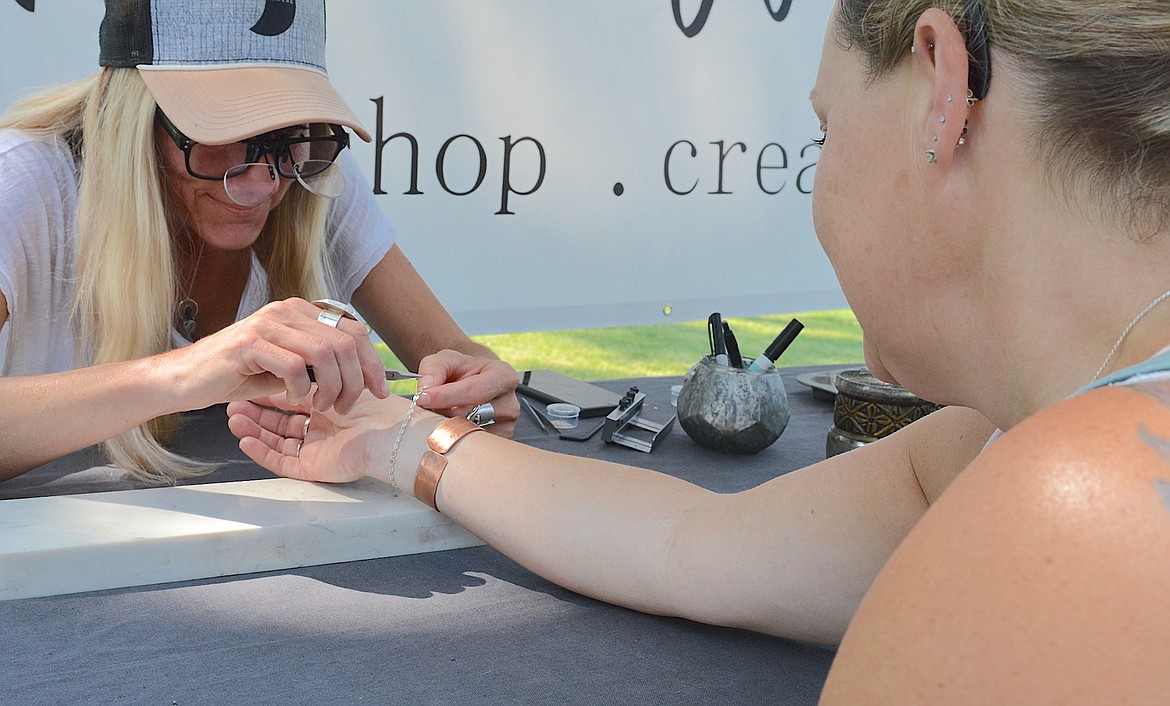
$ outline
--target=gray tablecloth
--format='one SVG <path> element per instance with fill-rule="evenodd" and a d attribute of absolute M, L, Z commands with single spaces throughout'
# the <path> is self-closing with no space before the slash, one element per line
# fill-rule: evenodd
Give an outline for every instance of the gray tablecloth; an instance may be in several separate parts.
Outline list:
<path fill-rule="evenodd" d="M 489 547 L 474 548 L 217 579 L 0 603 L 0 631 L 5 646 L 0 665 L 0 692 L 7 703 L 315 704 L 320 703 L 815 703 L 834 653 L 823 647 L 633 612 L 577 596 L 530 573 Z M 832 421 L 832 403 L 816 399 L 795 377 L 826 368 L 794 368 L 783 371 L 793 416 L 781 439 L 757 456 L 729 456 L 700 448 L 677 426 L 653 454 L 603 444 L 599 435 L 580 443 L 545 434 L 525 415 L 517 426 L 516 439 L 533 446 L 662 470 L 723 493 L 741 490 L 824 458 L 825 438 Z M 97 457 L 91 451 L 0 484 L 2 497 L 125 488 L 106 471 L 90 469 Z M 182 444 L 230 461 L 211 481 L 269 477 L 241 456 L 224 428 L 222 407 L 191 415 Z M 654 378 L 598 383 L 620 393 L 635 385 L 648 395 L 643 417 L 660 422 L 672 416 L 668 389 L 678 378 Z"/>

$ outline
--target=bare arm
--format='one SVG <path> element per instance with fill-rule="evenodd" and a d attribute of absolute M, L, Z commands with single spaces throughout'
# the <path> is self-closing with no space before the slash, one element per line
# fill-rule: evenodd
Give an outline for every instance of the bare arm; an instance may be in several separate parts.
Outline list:
<path fill-rule="evenodd" d="M 0 481 L 13 477 L 44 463 L 121 434 L 153 418 L 176 410 L 172 387 L 163 379 L 149 358 L 48 375 L 0 378 L 0 425 Z"/>
<path fill-rule="evenodd" d="M 521 409 L 514 393 L 519 377 L 510 365 L 499 360 L 491 350 L 472 341 L 449 314 L 398 246 L 394 245 L 354 293 L 354 302 L 370 324 L 407 367 L 424 375 L 420 382 L 428 391 L 419 403 L 422 407 L 451 416 L 465 415 L 475 406 L 488 401 L 493 405 L 496 423 L 488 429 L 495 434 L 510 438 Z"/>
<path fill-rule="evenodd" d="M 171 407 L 167 400 L 167 386 L 160 383 L 154 368 L 145 361 L 134 361 L 51 375 L 0 378 L 0 423 L 0 480 L 5 480 L 46 462 L 117 435 L 166 412 Z M 0 329 L 7 323 L 9 313 L 5 297 L 0 292 Z"/>
<path fill-rule="evenodd" d="M 315 320 L 319 309 L 302 300 L 289 300 L 269 305 L 256 314 L 186 348 L 146 358 L 42 375 L 0 378 L 0 428 L 0 481 L 67 454 L 106 440 L 164 414 L 201 408 L 212 404 L 287 390 L 298 399 L 308 395 L 311 389 L 305 365 L 313 365 L 319 382 L 314 397 L 322 394 L 320 409 L 336 405 L 346 411 L 365 388 L 386 396 L 383 368 L 360 325 L 347 321 L 342 329 L 333 329 Z M 0 293 L 0 327 L 9 319 L 6 301 Z"/>
<path fill-rule="evenodd" d="M 415 371 L 423 358 L 440 350 L 449 349 L 476 356 L 495 359 L 495 354 L 489 349 L 470 340 L 450 315 L 396 243 L 355 291 L 353 302 L 372 327 L 408 368 Z"/>
<path fill-rule="evenodd" d="M 468 529 L 536 573 L 583 594 L 639 610 L 752 629 L 818 642 L 837 642 L 877 572 L 928 507 L 912 458 L 919 464 L 934 463 L 944 475 L 970 460 L 990 431 L 985 422 L 950 446 L 943 459 L 921 454 L 917 443 L 979 416 L 954 407 L 934 414 L 885 440 L 776 479 L 753 490 L 722 496 L 664 474 L 529 448 L 484 434 L 470 434 L 452 451 L 437 494 L 438 508 Z M 349 480 L 367 473 L 385 479 L 390 445 L 404 410 L 400 399 L 360 407 L 362 418 L 316 417 L 299 459 L 290 455 L 291 444 L 277 414 L 246 403 L 229 406 L 230 425 L 246 454 L 278 474 L 315 480 Z M 425 413 L 414 420 L 401 445 L 396 479 L 409 492 L 426 436 L 439 420 Z"/>
<path fill-rule="evenodd" d="M 1165 666 L 1170 617 L 1164 608 L 1170 581 L 1170 394 L 1146 398 L 1134 388 L 1096 390 L 1061 403 L 1016 426 L 970 466 L 910 534 L 877 579 L 842 643 L 823 695 L 825 703 L 1161 703 L 1170 689 L 1170 672 Z"/>
<path fill-rule="evenodd" d="M 957 409 L 938 417 L 929 417 L 893 437 L 785 475 L 750 490 L 731 495 L 715 494 L 666 475 L 503 445 L 475 434 L 444 475 L 437 500 L 442 511 L 495 547 L 537 573 L 578 592 L 632 608 L 826 643 L 837 643 L 875 575 L 928 507 L 910 456 L 920 454 L 916 444 L 970 411 Z M 939 468 L 954 460 L 938 458 Z"/>

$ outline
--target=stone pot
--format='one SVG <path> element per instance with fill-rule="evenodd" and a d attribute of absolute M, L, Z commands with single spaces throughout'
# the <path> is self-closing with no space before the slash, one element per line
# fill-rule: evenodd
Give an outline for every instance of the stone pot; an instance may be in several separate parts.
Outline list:
<path fill-rule="evenodd" d="M 775 367 L 765 371 L 753 371 L 716 364 L 710 356 L 706 356 L 693 367 L 684 380 L 677 402 L 677 416 L 679 424 L 692 439 L 704 447 L 735 454 L 754 454 L 770 445 L 781 435 L 790 418 L 790 407 L 779 371 Z"/>

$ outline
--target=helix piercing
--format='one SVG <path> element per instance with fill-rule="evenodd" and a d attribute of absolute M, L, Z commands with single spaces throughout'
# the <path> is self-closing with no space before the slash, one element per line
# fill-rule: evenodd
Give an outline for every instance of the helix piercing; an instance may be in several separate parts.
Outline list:
<path fill-rule="evenodd" d="M 927 149 L 925 153 L 928 164 L 933 164 L 938 162 L 938 156 L 935 150 L 931 149 Z"/>

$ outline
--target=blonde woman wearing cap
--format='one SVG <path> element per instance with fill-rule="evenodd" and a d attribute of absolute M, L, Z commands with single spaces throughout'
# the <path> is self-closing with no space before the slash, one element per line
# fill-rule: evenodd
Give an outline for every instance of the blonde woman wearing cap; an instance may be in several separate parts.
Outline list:
<path fill-rule="evenodd" d="M 300 433 L 253 404 L 233 403 L 230 423 L 249 455 L 278 474 L 322 480 L 381 477 L 396 454 L 395 482 L 536 572 L 584 594 L 641 610 L 840 645 L 823 697 L 826 703 L 903 704 L 1165 703 L 1170 687 L 1170 610 L 1170 292 L 1170 8 L 1160 0 L 839 0 L 826 40 L 812 103 L 826 133 L 814 197 L 816 230 L 866 333 L 868 365 L 878 374 L 948 407 L 883 440 L 738 494 L 720 496 L 664 475 L 528 449 L 390 400 L 365 399 L 351 415 L 320 422 L 298 460 L 287 452 Z"/>
<path fill-rule="evenodd" d="M 387 397 L 385 372 L 364 326 L 350 316 L 350 302 L 407 366 L 418 370 L 430 393 L 423 406 L 462 416 L 483 402 L 494 406 L 496 433 L 509 434 L 517 413 L 515 371 L 463 334 L 407 260 L 346 149 L 349 128 L 368 141 L 370 136 L 333 88 L 324 71 L 325 2 L 306 0 L 285 7 L 292 13 L 250 26 L 246 4 L 227 0 L 108 0 L 100 35 L 102 72 L 93 78 L 24 101 L 0 120 L 0 319 L 9 334 L 0 393 L 10 403 L 0 406 L 0 480 L 86 446 L 102 442 L 109 459 L 145 482 L 171 482 L 209 469 L 166 450 L 178 412 L 283 391 L 297 401 L 312 394 L 316 410 L 349 411 L 363 389 Z"/>

